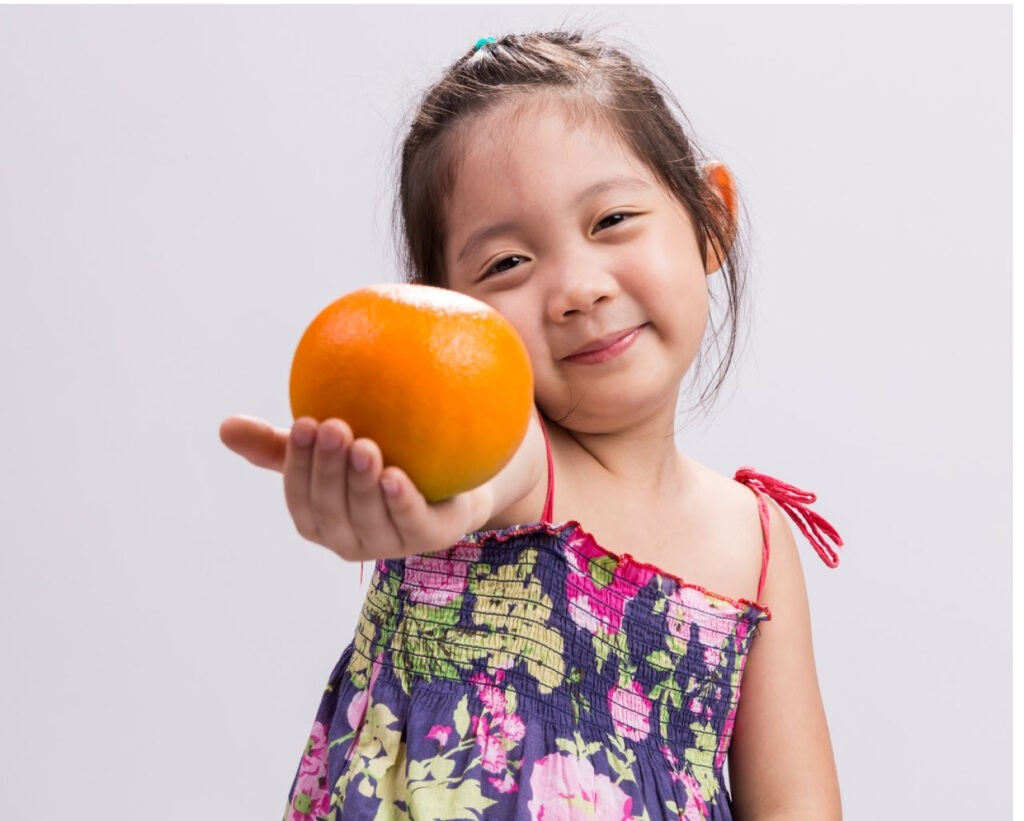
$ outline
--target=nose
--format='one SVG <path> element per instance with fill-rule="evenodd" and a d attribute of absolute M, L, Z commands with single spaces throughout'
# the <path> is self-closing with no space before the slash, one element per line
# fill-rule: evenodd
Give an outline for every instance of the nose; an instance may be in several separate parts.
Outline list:
<path fill-rule="evenodd" d="M 548 317 L 555 322 L 563 322 L 577 315 L 587 314 L 599 304 L 610 300 L 618 294 L 620 289 L 616 278 L 609 272 L 594 264 L 593 260 L 579 259 L 565 261 L 558 270 L 552 272 L 552 283 L 548 300 Z"/>

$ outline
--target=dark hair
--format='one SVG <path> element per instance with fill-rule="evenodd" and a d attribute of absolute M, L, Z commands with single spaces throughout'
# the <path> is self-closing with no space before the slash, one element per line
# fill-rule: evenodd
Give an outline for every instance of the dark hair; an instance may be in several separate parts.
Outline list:
<path fill-rule="evenodd" d="M 427 89 L 414 115 L 402 147 L 398 206 L 403 236 L 403 259 L 409 280 L 443 287 L 446 283 L 442 257 L 446 230 L 443 204 L 453 188 L 459 141 L 456 137 L 474 117 L 502 103 L 540 92 L 557 93 L 575 110 L 600 116 L 625 142 L 687 210 L 694 225 L 702 258 L 706 257 L 706 244 L 725 251 L 718 257 L 726 291 L 724 323 L 728 331 L 725 347 L 708 386 L 700 394 L 698 403 L 715 396 L 734 357 L 745 270 L 740 255 L 737 219 L 704 178 L 705 158 L 683 128 L 685 116 L 670 90 L 623 50 L 597 38 L 576 32 L 557 31 L 504 36 L 471 49 L 445 71 L 440 80 Z M 712 336 L 721 350 L 720 332 L 712 317 Z"/>

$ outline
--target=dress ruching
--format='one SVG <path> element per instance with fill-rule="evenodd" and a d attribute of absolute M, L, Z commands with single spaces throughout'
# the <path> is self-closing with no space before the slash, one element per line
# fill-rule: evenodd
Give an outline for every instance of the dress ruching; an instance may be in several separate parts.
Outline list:
<path fill-rule="evenodd" d="M 723 597 L 602 547 L 574 521 L 556 525 L 541 523 L 473 534 L 444 552 L 377 562 L 354 637 L 332 672 L 290 793 L 285 821 L 400 819 L 651 819 L 731 819 L 730 802 L 723 773 L 737 709 L 744 663 L 759 621 L 771 617 L 767 609 L 751 601 Z"/>

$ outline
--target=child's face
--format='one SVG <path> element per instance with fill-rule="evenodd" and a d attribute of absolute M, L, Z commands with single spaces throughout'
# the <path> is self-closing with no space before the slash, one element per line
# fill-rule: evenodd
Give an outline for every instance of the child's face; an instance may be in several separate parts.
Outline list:
<path fill-rule="evenodd" d="M 611 432 L 638 424 L 673 425 L 680 382 L 695 358 L 709 318 L 706 273 L 689 214 L 612 131 L 588 117 L 573 123 L 559 104 L 530 101 L 514 110 L 508 105 L 479 117 L 464 135 L 452 193 L 446 204 L 447 235 L 443 258 L 449 286 L 489 303 L 513 323 L 526 343 L 533 364 L 538 404 L 548 417 L 577 432 Z"/>

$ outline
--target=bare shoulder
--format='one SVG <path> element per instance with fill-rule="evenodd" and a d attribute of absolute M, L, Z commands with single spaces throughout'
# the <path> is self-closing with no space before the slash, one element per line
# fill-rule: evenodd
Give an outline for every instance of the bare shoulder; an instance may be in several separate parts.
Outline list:
<path fill-rule="evenodd" d="M 699 490 L 699 514 L 696 518 L 701 534 L 700 542 L 708 545 L 717 569 L 708 568 L 707 572 L 719 578 L 709 586 L 720 592 L 730 592 L 737 597 L 755 599 L 762 561 L 764 535 L 756 496 L 751 489 L 732 478 L 689 458 L 688 462 L 696 477 Z"/>

